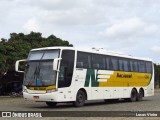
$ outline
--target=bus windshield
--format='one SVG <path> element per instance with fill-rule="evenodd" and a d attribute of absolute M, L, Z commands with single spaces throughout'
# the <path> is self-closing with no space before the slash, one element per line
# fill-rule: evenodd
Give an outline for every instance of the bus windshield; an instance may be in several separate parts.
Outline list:
<path fill-rule="evenodd" d="M 44 51 L 36 51 L 30 52 L 29 56 L 28 57 L 28 61 L 26 65 L 25 73 L 24 78 L 24 85 L 27 86 L 44 86 L 55 85 L 56 83 L 56 71 L 53 70 L 53 61 L 54 59 L 59 57 L 59 50 L 51 50 L 47 51 L 42 50 Z"/>
<path fill-rule="evenodd" d="M 25 73 L 24 80 L 24 85 L 29 86 L 47 86 L 55 84 L 56 80 L 56 71 L 53 70 L 53 60 L 48 60 L 50 61 L 46 60 L 48 61 L 32 61 L 28 62 Z"/>

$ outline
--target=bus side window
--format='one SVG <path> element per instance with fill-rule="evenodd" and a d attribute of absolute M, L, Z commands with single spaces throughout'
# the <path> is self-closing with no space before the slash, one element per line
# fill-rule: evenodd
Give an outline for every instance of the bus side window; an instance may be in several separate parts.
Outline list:
<path fill-rule="evenodd" d="M 106 65 L 105 69 L 110 70 L 110 68 L 109 57 L 107 56 L 105 60 L 106 64 Z"/>
<path fill-rule="evenodd" d="M 100 68 L 100 65 L 98 64 L 93 64 L 93 68 L 98 69 Z"/>
<path fill-rule="evenodd" d="M 91 61 L 90 63 L 91 59 L 91 54 L 83 52 L 77 52 L 77 60 L 76 67 L 79 68 L 90 68 L 91 66 Z"/>
<path fill-rule="evenodd" d="M 145 63 L 144 61 L 139 61 L 139 72 L 146 72 L 146 68 Z"/>
<path fill-rule="evenodd" d="M 133 68 L 134 72 L 139 72 L 138 67 L 138 63 L 139 62 L 135 61 L 133 63 Z"/>
<path fill-rule="evenodd" d="M 134 66 L 133 61 L 130 60 L 129 62 L 130 64 L 130 71 L 133 72 L 134 70 Z"/>
<path fill-rule="evenodd" d="M 124 68 L 123 64 L 123 60 L 121 59 L 119 59 L 119 70 L 122 71 L 124 70 L 123 66 Z"/>
<path fill-rule="evenodd" d="M 146 62 L 146 71 L 147 73 L 151 73 L 152 71 L 152 63 L 150 62 Z"/>
<path fill-rule="evenodd" d="M 112 57 L 110 62 L 112 62 L 110 64 L 111 70 L 118 70 L 118 59 L 116 57 Z"/>
<path fill-rule="evenodd" d="M 97 69 L 105 69 L 105 57 L 102 55 L 92 54 L 92 68 Z"/>
<path fill-rule="evenodd" d="M 76 68 L 83 68 L 84 67 L 83 62 L 77 62 L 76 66 L 78 67 Z"/>
<path fill-rule="evenodd" d="M 123 59 L 124 71 L 129 71 L 129 67 L 128 60 L 126 58 L 124 61 Z"/>

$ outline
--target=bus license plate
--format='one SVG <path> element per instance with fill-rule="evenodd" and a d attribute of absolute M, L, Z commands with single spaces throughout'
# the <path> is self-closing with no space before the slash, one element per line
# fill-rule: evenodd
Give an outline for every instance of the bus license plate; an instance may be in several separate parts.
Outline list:
<path fill-rule="evenodd" d="M 39 96 L 33 96 L 34 99 L 39 99 Z"/>

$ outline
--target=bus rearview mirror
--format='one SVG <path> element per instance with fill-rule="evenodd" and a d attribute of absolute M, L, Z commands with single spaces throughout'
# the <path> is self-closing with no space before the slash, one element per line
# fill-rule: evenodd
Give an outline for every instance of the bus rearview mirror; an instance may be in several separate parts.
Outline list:
<path fill-rule="evenodd" d="M 28 60 L 24 59 L 22 60 L 20 60 L 16 61 L 15 66 L 15 71 L 20 72 L 24 72 L 25 71 L 20 71 L 19 68 L 19 66 L 20 62 L 24 62 Z"/>
<path fill-rule="evenodd" d="M 53 70 L 58 71 L 59 71 L 58 65 L 59 61 L 63 58 L 55 58 L 53 62 Z"/>

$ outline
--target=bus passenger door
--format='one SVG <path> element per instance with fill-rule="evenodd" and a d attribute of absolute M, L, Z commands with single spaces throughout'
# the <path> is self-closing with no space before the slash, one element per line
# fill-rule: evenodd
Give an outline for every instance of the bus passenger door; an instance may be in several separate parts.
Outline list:
<path fill-rule="evenodd" d="M 72 50 L 63 50 L 62 53 L 62 59 L 60 65 L 60 70 L 58 78 L 58 89 L 59 93 L 58 93 L 59 95 L 58 96 L 59 100 L 69 101 L 72 100 L 74 92 L 72 86 L 71 87 L 72 81 L 73 72 L 74 66 L 74 60 L 75 52 Z"/>

